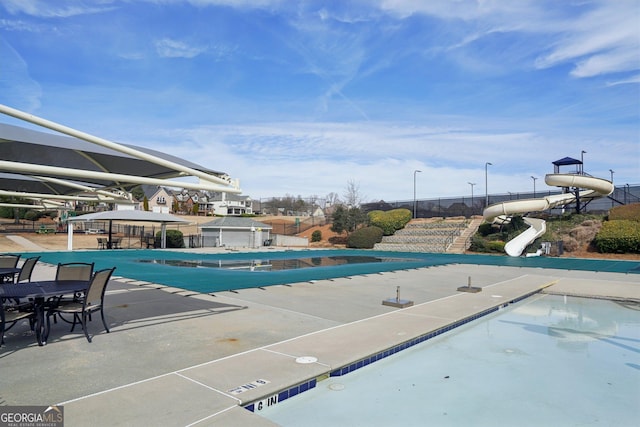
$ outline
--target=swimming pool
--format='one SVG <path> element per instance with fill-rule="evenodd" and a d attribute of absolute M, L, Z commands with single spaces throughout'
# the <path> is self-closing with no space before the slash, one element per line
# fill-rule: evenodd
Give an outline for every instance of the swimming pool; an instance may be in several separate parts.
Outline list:
<path fill-rule="evenodd" d="M 314 250 L 208 253 L 198 251 L 144 250 L 106 250 L 29 253 L 29 256 L 41 255 L 41 261 L 53 264 L 71 262 L 95 262 L 96 269 L 116 267 L 115 275 L 205 293 L 326 279 L 450 264 L 473 264 L 522 267 L 556 268 L 566 270 L 581 270 L 640 274 L 640 262 L 626 261 L 538 257 L 520 258 L 490 255 L 408 253 L 360 250 Z M 309 258 L 348 257 L 373 257 L 384 258 L 385 262 L 346 264 L 335 264 L 317 267 L 275 271 L 239 269 L 185 268 L 162 261 L 201 263 L 245 262 L 263 265 L 268 262 Z"/>
<path fill-rule="evenodd" d="M 420 261 L 419 260 L 410 258 L 396 258 L 376 256 L 350 255 L 335 255 L 333 256 L 317 256 L 286 259 L 272 259 L 269 257 L 264 257 L 247 260 L 239 259 L 229 259 L 231 260 L 217 259 L 210 260 L 202 259 L 189 260 L 179 259 L 153 258 L 149 259 L 139 259 L 138 262 L 149 264 L 155 264 L 168 265 L 176 267 L 195 268 L 223 269 L 241 271 L 249 271 L 253 272 L 262 271 L 270 271 L 293 270 L 305 268 L 330 267 L 351 264 L 359 264 Z"/>
<path fill-rule="evenodd" d="M 640 411 L 640 305 L 602 300 L 545 295 L 536 295 L 490 315 L 345 375 L 321 381 L 312 389 L 261 411 L 261 415 L 283 426 L 320 426 L 333 425 L 378 426 L 399 425 L 472 426 L 554 426 L 587 425 L 636 426 Z"/>

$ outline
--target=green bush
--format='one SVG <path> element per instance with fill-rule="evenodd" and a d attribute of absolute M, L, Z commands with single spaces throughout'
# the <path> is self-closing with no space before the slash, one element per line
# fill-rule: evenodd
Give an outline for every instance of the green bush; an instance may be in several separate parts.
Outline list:
<path fill-rule="evenodd" d="M 619 206 L 612 208 L 609 212 L 609 220 L 625 220 L 640 221 L 640 203 L 635 203 L 629 205 Z"/>
<path fill-rule="evenodd" d="M 471 242 L 469 250 L 474 252 L 489 253 L 504 253 L 505 242 L 501 240 L 486 240 L 476 234 L 471 240 Z"/>
<path fill-rule="evenodd" d="M 316 230 L 312 233 L 311 238 L 311 242 L 320 242 L 322 239 L 322 233 L 320 230 Z"/>
<path fill-rule="evenodd" d="M 333 236 L 328 239 L 328 241 L 333 245 L 346 245 L 347 243 L 347 237 L 345 236 Z"/>
<path fill-rule="evenodd" d="M 513 233 L 516 235 L 520 234 L 521 232 L 529 227 L 524 221 L 523 217 L 519 215 L 514 215 L 516 216 L 512 216 L 510 222 L 503 227 L 503 230 L 510 234 Z"/>
<path fill-rule="evenodd" d="M 37 211 L 33 210 L 27 210 L 24 215 L 24 219 L 30 221 L 36 221 L 42 217 L 41 213 Z"/>
<path fill-rule="evenodd" d="M 375 243 L 379 243 L 382 239 L 383 235 L 383 230 L 379 227 L 373 226 L 358 229 L 349 235 L 347 242 L 347 247 L 352 248 L 367 249 L 371 249 L 374 247 Z"/>
<path fill-rule="evenodd" d="M 640 222 L 631 220 L 611 220 L 603 223 L 602 227 L 595 237 L 593 242 L 600 253 L 640 253 Z"/>
<path fill-rule="evenodd" d="M 477 234 L 471 238 L 470 246 L 469 247 L 469 251 L 476 252 L 485 252 L 485 249 L 484 240 Z"/>
<path fill-rule="evenodd" d="M 378 210 L 369 212 L 368 215 L 370 224 L 383 230 L 384 235 L 392 235 L 398 230 L 404 228 L 407 223 L 412 219 L 412 213 L 407 209 L 395 209 L 388 211 L 382 211 Z"/>
<path fill-rule="evenodd" d="M 178 230 L 166 230 L 166 248 L 185 248 L 184 238 L 182 232 Z M 161 242 L 162 236 L 159 230 L 156 234 L 156 242 Z"/>
<path fill-rule="evenodd" d="M 495 241 L 490 241 L 486 243 L 486 246 L 488 250 L 488 252 L 492 252 L 503 253 L 505 252 L 504 247 L 505 247 L 505 243 L 506 242 L 497 240 Z"/>
<path fill-rule="evenodd" d="M 494 228 L 491 223 L 487 222 L 483 222 L 478 228 L 478 233 L 483 236 L 487 236 L 493 233 L 494 233 Z"/>

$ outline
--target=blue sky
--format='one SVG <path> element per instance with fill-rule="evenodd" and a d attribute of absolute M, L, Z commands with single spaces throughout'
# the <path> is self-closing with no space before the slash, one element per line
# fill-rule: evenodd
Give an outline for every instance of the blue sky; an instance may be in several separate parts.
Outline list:
<path fill-rule="evenodd" d="M 469 196 L 473 181 L 476 196 L 485 192 L 485 165 L 487 161 L 489 193 L 532 191 L 534 175 L 538 192 L 546 188 L 543 175 L 553 172 L 552 161 L 568 156 L 579 159 L 584 149 L 585 172 L 608 179 L 612 168 L 616 185 L 640 184 L 640 0 L 517 0 L 382 0 L 358 1 L 207 0 L 1 0 L 0 5 L 0 103 L 107 139 L 162 150 L 238 178 L 244 193 L 254 198 L 290 195 L 325 197 L 328 193 L 344 194 L 349 182 L 356 184 L 364 200 L 412 200 L 415 169 L 417 198 Z M 25 125 L 1 114 L 0 122 Z"/>

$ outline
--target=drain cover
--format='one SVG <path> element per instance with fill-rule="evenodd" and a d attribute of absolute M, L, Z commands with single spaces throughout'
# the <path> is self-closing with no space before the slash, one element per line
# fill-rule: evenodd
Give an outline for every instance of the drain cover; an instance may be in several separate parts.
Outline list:
<path fill-rule="evenodd" d="M 317 358 L 316 357 L 308 356 L 302 356 L 304 357 L 299 357 L 295 359 L 296 363 L 303 364 L 308 364 L 317 362 Z"/>

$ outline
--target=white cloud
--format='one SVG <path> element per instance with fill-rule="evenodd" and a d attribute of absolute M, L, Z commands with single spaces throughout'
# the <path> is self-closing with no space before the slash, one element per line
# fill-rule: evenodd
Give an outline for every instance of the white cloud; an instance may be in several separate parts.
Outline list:
<path fill-rule="evenodd" d="M 80 15 L 100 13 L 113 10 L 113 6 L 103 3 L 97 6 L 88 6 L 85 1 L 73 0 L 58 0 L 54 1 L 44 0 L 3 0 L 2 5 L 10 14 L 24 14 L 38 17 L 53 18 L 51 17 L 64 18 Z"/>
<path fill-rule="evenodd" d="M 607 86 L 614 86 L 622 84 L 629 84 L 640 83 L 640 74 L 637 74 L 637 75 L 629 77 L 629 78 L 617 80 L 615 81 L 607 82 Z"/>
<path fill-rule="evenodd" d="M 155 149 L 179 152 L 181 157 L 214 169 L 223 171 L 240 180 L 244 193 L 257 198 L 289 194 L 307 196 L 315 194 L 324 197 L 330 192 L 341 194 L 350 180 L 359 184 L 367 200 L 409 200 L 412 196 L 412 174 L 414 170 L 422 170 L 418 177 L 418 197 L 447 197 L 469 194 L 469 181 L 476 183 L 476 194 L 484 193 L 484 164 L 489 161 L 489 191 L 501 193 L 531 191 L 531 175 L 544 179 L 544 174 L 553 172 L 552 161 L 567 156 L 577 157 L 583 148 L 589 153 L 585 159 L 589 169 L 606 178 L 608 168 L 632 168 L 631 159 L 613 161 L 614 155 L 594 142 L 583 141 L 579 146 L 582 135 L 572 137 L 557 135 L 552 138 L 530 132 L 484 131 L 479 124 L 466 120 L 471 130 L 422 126 L 406 126 L 401 123 L 278 123 L 230 126 L 209 126 L 180 131 L 167 136 L 167 145 L 154 145 Z M 621 144 L 615 151 L 624 152 L 626 144 Z M 538 189 L 543 191 L 543 180 L 538 182 Z M 175 141 L 181 141 L 178 148 Z"/>
<path fill-rule="evenodd" d="M 576 77 L 590 77 L 598 75 L 636 70 L 640 69 L 640 32 L 638 28 L 639 15 L 636 2 L 618 1 L 620 2 L 603 2 L 597 9 L 568 21 L 563 26 L 562 35 L 549 54 L 540 56 L 535 64 L 540 68 L 546 68 L 565 63 L 576 63 L 575 69 L 570 73 Z"/>
<path fill-rule="evenodd" d="M 383 0 L 380 4 L 382 9 L 402 18 L 415 14 L 423 14 L 446 20 L 460 20 L 466 22 L 468 27 L 459 42 L 453 44 L 453 48 L 458 48 L 474 42 L 487 35 L 499 32 L 526 32 L 552 36 L 554 41 L 546 53 L 539 53 L 535 63 L 537 68 L 547 68 L 567 63 L 576 65 L 570 74 L 575 77 L 589 77 L 620 72 L 640 70 L 640 33 L 638 25 L 640 16 L 637 0 L 603 1 L 598 0 L 574 4 L 565 2 L 524 1 L 512 2 L 464 0 L 454 2 L 446 0 L 419 1 L 413 0 Z"/>
<path fill-rule="evenodd" d="M 156 50 L 160 57 L 173 58 L 193 58 L 208 50 L 204 47 L 191 46 L 184 42 L 166 38 L 155 41 Z"/>
<path fill-rule="evenodd" d="M 15 49 L 11 46 L 0 36 L 0 57 L 2 61 L 0 76 L 0 92 L 2 95 L 2 99 L 13 100 L 12 107 L 29 111 L 36 110 L 40 105 L 42 93 L 42 89 L 38 83 L 34 80 L 30 76 L 27 64 Z"/>
<path fill-rule="evenodd" d="M 591 77 L 599 75 L 606 74 L 629 71 L 635 71 L 640 70 L 640 52 L 635 52 L 631 50 L 620 49 L 601 54 L 592 55 L 583 61 L 579 61 L 574 69 L 570 74 L 575 77 Z"/>

